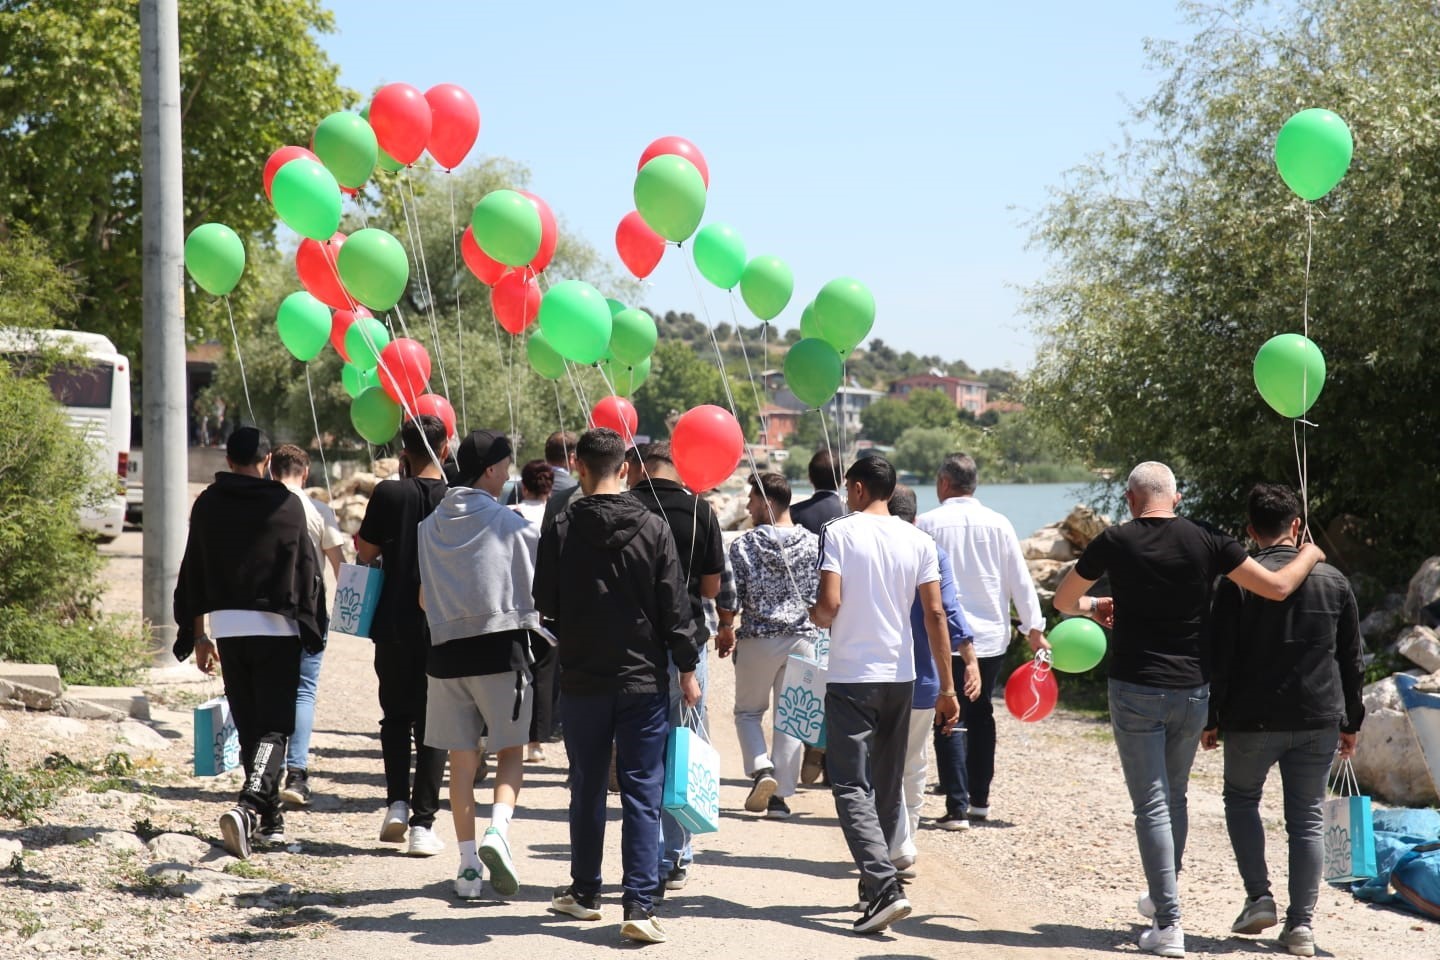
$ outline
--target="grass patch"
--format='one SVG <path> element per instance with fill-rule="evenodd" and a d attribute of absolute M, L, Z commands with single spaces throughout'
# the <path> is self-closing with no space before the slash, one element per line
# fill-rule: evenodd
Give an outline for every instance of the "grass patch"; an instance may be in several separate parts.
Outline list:
<path fill-rule="evenodd" d="M 223 872 L 230 875 L 248 879 L 274 879 L 267 871 L 247 860 L 238 860 L 227 865 Z"/>
<path fill-rule="evenodd" d="M 0 753 L 0 817 L 26 823 L 40 822 L 40 813 L 52 806 L 67 792 L 87 782 L 91 792 L 104 792 L 110 790 L 144 790 L 147 786 L 133 779 L 134 767 L 127 754 L 114 752 L 98 762 L 77 762 L 60 753 L 51 753 L 38 765 L 28 770 L 15 770 Z"/>

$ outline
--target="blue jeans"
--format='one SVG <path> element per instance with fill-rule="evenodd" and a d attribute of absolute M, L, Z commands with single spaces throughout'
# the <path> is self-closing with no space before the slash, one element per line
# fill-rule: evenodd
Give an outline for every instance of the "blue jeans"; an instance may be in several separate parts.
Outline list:
<path fill-rule="evenodd" d="M 1162 929 L 1180 921 L 1177 875 L 1181 868 L 1188 829 L 1187 789 L 1190 772 L 1201 733 L 1208 718 L 1209 685 L 1180 690 L 1109 680 L 1109 702 L 1113 734 L 1132 802 L 1138 846 L 1150 896 L 1156 908 L 1155 920 Z"/>
<path fill-rule="evenodd" d="M 659 883 L 659 824 L 665 776 L 665 757 L 669 728 L 665 693 L 584 695 L 566 693 L 558 701 L 565 743 L 570 762 L 570 804 L 571 878 L 576 891 L 587 896 L 600 893 L 611 747 L 614 743 L 622 809 L 623 901 L 650 911 Z"/>
<path fill-rule="evenodd" d="M 1323 860 L 1323 803 L 1326 779 L 1338 745 L 1338 727 L 1291 731 L 1226 731 L 1224 742 L 1224 799 L 1226 822 L 1239 871 L 1249 898 L 1271 895 L 1265 852 L 1265 834 L 1258 809 L 1269 770 L 1278 763 L 1281 774 L 1289 858 L 1287 923 L 1292 926 L 1311 925 L 1321 877 Z"/>
<path fill-rule="evenodd" d="M 967 729 L 957 725 L 948 735 L 937 725 L 933 732 L 933 741 L 939 784 L 946 798 L 946 814 L 950 817 L 963 817 L 970 806 L 970 797 L 968 787 L 967 750 Z"/>
<path fill-rule="evenodd" d="M 314 723 L 315 706 L 318 683 L 323 657 L 323 650 L 315 653 L 302 652 L 300 664 L 300 679 L 296 702 L 294 732 L 289 741 L 286 758 L 286 768 L 290 771 L 306 771 L 308 767 L 308 751 Z"/>
<path fill-rule="evenodd" d="M 688 867 L 693 858 L 691 833 L 668 813 L 662 811 L 661 824 L 662 830 L 659 867 L 662 878 L 669 874 L 675 866 Z M 708 686 L 708 644 L 700 648 L 700 656 L 695 673 L 701 692 L 701 698 L 691 716 L 691 722 L 685 725 L 708 741 L 708 718 L 706 712 L 706 693 Z M 671 726 L 676 727 L 682 725 L 685 710 L 679 682 L 679 673 L 673 662 L 670 666 L 669 711 L 668 718 Z"/>

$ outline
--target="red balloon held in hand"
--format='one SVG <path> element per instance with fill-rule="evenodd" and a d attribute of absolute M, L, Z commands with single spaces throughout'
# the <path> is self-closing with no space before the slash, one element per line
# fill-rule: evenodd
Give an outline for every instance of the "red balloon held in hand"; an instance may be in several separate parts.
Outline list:
<path fill-rule="evenodd" d="M 497 280 L 491 290 L 492 311 L 503 329 L 512 334 L 520 334 L 537 318 L 542 300 L 542 293 L 536 280 L 526 270 L 507 273 Z"/>
<path fill-rule="evenodd" d="M 683 157 L 691 162 L 701 175 L 704 184 L 707 190 L 710 184 L 710 178 L 707 163 L 698 148 L 687 139 L 677 136 L 666 136 L 654 140 L 644 151 L 637 166 L 637 171 L 656 156 L 667 155 L 675 155 Z"/>
<path fill-rule="evenodd" d="M 644 279 L 656 268 L 665 251 L 666 241 L 649 226 L 638 212 L 632 211 L 621 220 L 616 231 L 615 244 L 618 255 L 629 271 L 639 279 Z"/>
<path fill-rule="evenodd" d="M 1005 685 L 1005 703 L 1012 715 L 1023 722 L 1037 722 L 1046 718 L 1052 713 L 1058 700 L 1058 684 L 1048 662 L 1038 659 L 1021 665 L 1010 675 Z"/>
<path fill-rule="evenodd" d="M 380 148 L 396 161 L 407 165 L 415 162 L 425 150 L 432 131 L 432 117 L 430 105 L 420 91 L 408 84 L 392 83 L 378 89 L 369 107 L 368 119 Z"/>
<path fill-rule="evenodd" d="M 419 342 L 409 338 L 398 338 L 384 347 L 380 354 L 379 372 L 381 385 L 387 395 L 404 408 L 413 409 L 418 397 L 426 392 L 431 371 L 431 362 L 425 347 Z"/>
<path fill-rule="evenodd" d="M 484 284 L 493 286 L 509 268 L 488 256 L 479 246 L 473 235 L 472 228 L 468 225 L 461 236 L 461 249 L 462 257 L 473 275 Z"/>
<path fill-rule="evenodd" d="M 349 362 L 349 354 L 345 344 L 345 339 L 350 327 L 358 317 L 373 317 L 369 310 L 362 306 L 357 306 L 353 309 L 344 309 L 336 310 L 332 315 L 332 323 L 330 337 L 330 343 L 343 360 Z"/>
<path fill-rule="evenodd" d="M 473 98 L 462 88 L 454 84 L 442 83 L 431 87 L 424 95 L 431 111 L 432 121 L 428 147 L 430 154 L 444 169 L 451 170 L 460 165 L 476 141 L 481 121 L 479 110 Z"/>
<path fill-rule="evenodd" d="M 302 239 L 296 253 L 295 264 L 297 274 L 304 289 L 317 299 L 333 309 L 341 310 L 350 308 L 354 302 L 345 289 L 339 277 L 337 260 L 341 247 L 346 239 L 346 235 L 337 231 L 327 243 L 308 238 Z"/>
<path fill-rule="evenodd" d="M 267 198 L 273 200 L 271 193 L 273 180 L 278 170 L 291 160 L 302 158 L 318 161 L 318 157 L 310 150 L 303 147 L 293 146 L 283 146 L 272 153 L 265 163 L 262 175 L 262 182 Z"/>
<path fill-rule="evenodd" d="M 672 431 L 671 442 L 673 462 L 685 485 L 696 494 L 713 489 L 731 476 L 744 453 L 744 434 L 731 412 L 709 404 L 695 407 L 681 415 Z"/>
<path fill-rule="evenodd" d="M 558 243 L 558 225 L 552 210 L 544 200 L 536 195 L 527 191 L 516 191 L 528 199 L 535 205 L 540 216 L 542 229 L 540 246 L 535 256 L 528 265 L 534 273 L 542 273 L 553 259 Z"/>
<path fill-rule="evenodd" d="M 593 427 L 610 429 L 621 435 L 628 445 L 632 443 L 638 426 L 638 415 L 633 405 L 626 399 L 616 396 L 607 396 L 596 403 L 590 415 L 590 422 Z"/>
<path fill-rule="evenodd" d="M 429 415 L 438 417 L 445 425 L 447 432 L 447 437 L 453 437 L 457 435 L 457 422 L 455 412 L 449 401 L 442 396 L 427 393 L 417 397 L 411 408 L 414 416 Z"/>

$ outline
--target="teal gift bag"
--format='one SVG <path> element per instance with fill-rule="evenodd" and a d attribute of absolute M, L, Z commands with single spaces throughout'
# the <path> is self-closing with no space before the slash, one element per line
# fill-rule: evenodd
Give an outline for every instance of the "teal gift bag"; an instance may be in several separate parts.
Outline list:
<path fill-rule="evenodd" d="M 824 703 L 827 683 L 827 671 L 819 662 L 792 654 L 788 659 L 782 683 L 782 689 L 775 711 L 775 730 L 813 747 L 824 749 L 826 742 Z"/>
<path fill-rule="evenodd" d="M 341 565 L 336 585 L 334 607 L 331 615 L 329 629 L 333 632 L 368 638 L 378 602 L 383 581 L 383 573 L 380 568 L 346 563 Z"/>
<path fill-rule="evenodd" d="M 698 733 L 685 725 L 672 728 L 667 744 L 665 785 L 662 805 L 678 822 L 692 833 L 716 832 L 719 828 L 720 761 L 718 752 Z"/>
<path fill-rule="evenodd" d="M 240 765 L 240 748 L 237 731 L 230 713 L 227 698 L 219 696 L 199 705 L 193 710 L 194 744 L 193 769 L 196 776 L 214 776 L 235 768 Z"/>
<path fill-rule="evenodd" d="M 1351 760 L 1345 759 L 1336 766 L 1334 778 L 1328 786 L 1329 797 L 1323 801 L 1323 877 L 1333 883 L 1345 883 L 1374 878 L 1377 874 L 1376 852 L 1371 799 L 1361 795 Z"/>

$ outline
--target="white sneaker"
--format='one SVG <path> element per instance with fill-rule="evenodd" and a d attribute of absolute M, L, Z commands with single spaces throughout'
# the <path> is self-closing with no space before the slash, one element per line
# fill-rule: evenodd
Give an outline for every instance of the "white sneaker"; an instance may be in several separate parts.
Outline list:
<path fill-rule="evenodd" d="M 1137 902 L 1137 910 L 1141 916 L 1146 919 L 1153 920 L 1156 914 L 1156 909 L 1153 901 L 1149 894 L 1147 893 L 1140 896 Z"/>
<path fill-rule="evenodd" d="M 491 882 L 496 892 L 504 896 L 513 896 L 519 889 L 518 878 L 506 837 L 493 827 L 488 827 L 477 852 L 480 859 L 490 872 Z"/>
<path fill-rule="evenodd" d="M 1139 947 L 1143 951 L 1167 958 L 1184 958 L 1185 954 L 1183 929 L 1179 923 L 1160 929 L 1153 921 L 1151 928 L 1142 932 L 1139 938 Z"/>
<path fill-rule="evenodd" d="M 420 826 L 411 827 L 407 854 L 411 856 L 427 857 L 436 855 L 445 849 L 445 845 L 432 829 Z"/>
<path fill-rule="evenodd" d="M 454 880 L 454 889 L 456 898 L 464 900 L 477 900 L 482 898 L 483 890 L 483 870 L 462 863 Z"/>
<path fill-rule="evenodd" d="M 538 743 L 532 743 L 527 748 L 524 762 L 533 763 L 544 762 L 546 758 L 544 747 Z"/>
<path fill-rule="evenodd" d="M 390 805 L 385 814 L 379 836 L 380 842 L 395 843 L 404 842 L 411 810 L 406 802 L 400 801 Z"/>

